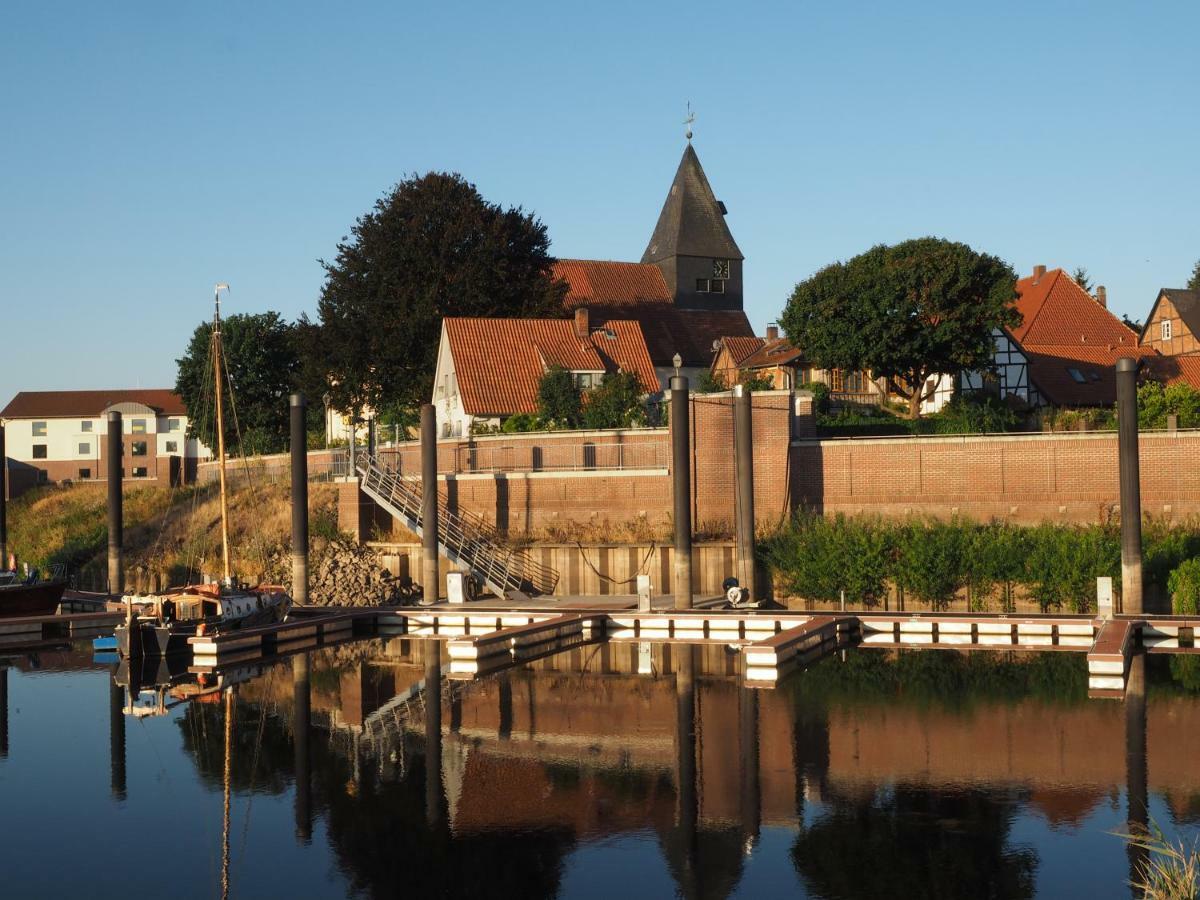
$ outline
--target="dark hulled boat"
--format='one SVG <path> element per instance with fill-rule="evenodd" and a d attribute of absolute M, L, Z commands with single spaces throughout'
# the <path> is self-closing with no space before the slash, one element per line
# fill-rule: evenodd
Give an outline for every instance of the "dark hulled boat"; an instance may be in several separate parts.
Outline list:
<path fill-rule="evenodd" d="M 0 577 L 0 617 L 51 615 L 56 612 L 69 581 L 61 576 L 44 579 L 37 578 L 22 580 L 17 579 L 16 573 L 3 573 Z"/>

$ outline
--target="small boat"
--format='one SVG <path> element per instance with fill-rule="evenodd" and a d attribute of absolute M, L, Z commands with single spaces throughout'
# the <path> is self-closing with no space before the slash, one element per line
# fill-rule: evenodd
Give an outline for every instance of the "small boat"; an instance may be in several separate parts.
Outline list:
<path fill-rule="evenodd" d="M 187 639 L 200 633 L 216 633 L 282 621 L 290 609 L 291 599 L 280 585 L 250 585 L 235 578 L 231 568 L 225 442 L 222 412 L 222 379 L 225 368 L 222 351 L 220 306 L 219 295 L 228 285 L 217 285 L 210 351 L 214 376 L 215 424 L 220 494 L 220 515 L 223 576 L 219 582 L 190 585 L 157 595 L 126 595 L 123 599 L 128 610 L 125 624 L 115 629 L 118 651 L 124 658 L 163 656 L 187 649 Z"/>
<path fill-rule="evenodd" d="M 51 615 L 56 612 L 68 582 L 62 567 L 55 566 L 48 578 L 42 578 L 36 570 L 29 576 L 23 579 L 15 572 L 0 572 L 0 617 Z"/>
<path fill-rule="evenodd" d="M 116 651 L 118 648 L 118 643 L 114 634 L 110 636 L 102 636 L 93 638 L 92 644 L 94 652 Z"/>

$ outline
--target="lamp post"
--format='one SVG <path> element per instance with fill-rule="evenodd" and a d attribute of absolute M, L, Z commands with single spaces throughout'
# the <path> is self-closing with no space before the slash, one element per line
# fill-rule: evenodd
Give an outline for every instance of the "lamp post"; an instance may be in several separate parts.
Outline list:
<path fill-rule="evenodd" d="M 325 435 L 325 450 L 329 449 L 330 432 L 331 428 L 330 415 L 330 403 L 331 399 L 330 395 L 327 391 L 322 397 L 325 411 L 324 429 Z"/>
<path fill-rule="evenodd" d="M 682 357 L 677 351 L 672 358 L 672 362 L 674 369 L 674 373 L 675 377 L 679 377 L 682 364 Z"/>

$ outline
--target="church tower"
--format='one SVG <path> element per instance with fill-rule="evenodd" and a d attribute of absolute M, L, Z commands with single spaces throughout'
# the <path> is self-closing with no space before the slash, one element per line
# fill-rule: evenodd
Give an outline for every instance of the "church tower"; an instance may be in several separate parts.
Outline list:
<path fill-rule="evenodd" d="M 660 269 L 677 308 L 705 310 L 743 310 L 743 257 L 725 221 L 726 208 L 714 195 L 696 153 L 689 140 L 650 241 L 641 262 L 653 264 Z"/>

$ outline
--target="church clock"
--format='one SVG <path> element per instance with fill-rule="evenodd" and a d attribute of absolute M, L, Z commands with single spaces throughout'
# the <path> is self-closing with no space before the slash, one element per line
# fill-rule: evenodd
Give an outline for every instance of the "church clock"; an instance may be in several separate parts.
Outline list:
<path fill-rule="evenodd" d="M 730 277 L 730 261 L 727 259 L 713 259 L 712 264 L 712 278 L 727 279 Z"/>

